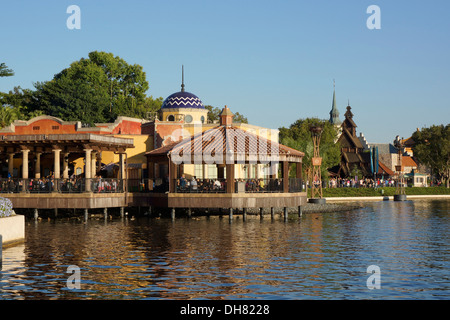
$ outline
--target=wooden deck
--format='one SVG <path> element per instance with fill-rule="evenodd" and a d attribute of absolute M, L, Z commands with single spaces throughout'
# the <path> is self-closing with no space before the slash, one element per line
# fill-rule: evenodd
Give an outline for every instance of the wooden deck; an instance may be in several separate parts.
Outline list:
<path fill-rule="evenodd" d="M 144 193 L 140 192 L 112 193 L 86 193 L 45 193 L 41 194 L 25 193 L 5 193 L 0 195 L 2 197 L 9 198 L 13 204 L 13 208 L 44 209 L 85 209 L 104 208 L 127 207 L 148 207 L 179 208 L 260 208 L 283 207 L 295 207 L 307 204 L 306 192 L 288 193 L 179 193 Z"/>

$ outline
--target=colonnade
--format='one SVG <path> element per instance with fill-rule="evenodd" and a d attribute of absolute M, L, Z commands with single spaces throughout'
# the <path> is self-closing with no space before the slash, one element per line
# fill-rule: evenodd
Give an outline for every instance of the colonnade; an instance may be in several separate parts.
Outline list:
<path fill-rule="evenodd" d="M 54 158 L 54 164 L 53 169 L 55 179 L 69 179 L 69 152 L 62 152 L 63 150 L 55 147 L 52 151 Z M 100 172 L 101 160 L 101 152 L 94 151 L 93 149 L 83 149 L 84 153 L 84 161 L 85 165 L 84 167 L 85 179 L 92 179 L 99 170 Z M 22 179 L 29 179 L 29 173 L 30 149 L 21 149 L 22 157 Z M 33 152 L 35 157 L 34 179 L 41 179 L 41 157 L 44 152 Z M 119 153 L 120 176 L 121 180 L 125 178 L 125 153 Z M 15 152 L 10 152 L 8 155 L 8 172 L 12 178 L 13 175 L 14 165 L 14 158 Z M 63 155 L 62 168 L 62 172 L 61 169 L 61 154 Z M 96 165 L 98 160 L 98 166 Z"/>

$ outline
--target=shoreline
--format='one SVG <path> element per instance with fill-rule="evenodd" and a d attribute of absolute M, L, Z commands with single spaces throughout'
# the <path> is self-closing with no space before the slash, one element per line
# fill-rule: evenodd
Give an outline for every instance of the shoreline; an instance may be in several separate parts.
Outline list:
<path fill-rule="evenodd" d="M 323 197 L 328 201 L 332 202 L 353 201 L 351 202 L 358 201 L 393 201 L 394 196 L 363 196 L 361 197 Z M 433 199 L 449 199 L 450 201 L 450 195 L 407 195 L 407 200 Z"/>

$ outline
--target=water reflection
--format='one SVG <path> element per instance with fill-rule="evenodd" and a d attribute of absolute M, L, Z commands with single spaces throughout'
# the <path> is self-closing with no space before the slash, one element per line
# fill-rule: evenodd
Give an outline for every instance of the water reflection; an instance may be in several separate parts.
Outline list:
<path fill-rule="evenodd" d="M 367 203 L 364 209 L 347 212 L 303 215 L 300 221 L 294 217 L 286 223 L 280 216 L 273 220 L 249 216 L 246 222 L 237 216 L 231 225 L 227 218 L 213 217 L 171 220 L 142 218 L 134 220 L 92 220 L 64 219 L 27 223 L 25 244 L 4 250 L 3 269 L 0 274 L 0 299 L 227 299 L 376 299 L 381 298 L 448 299 L 450 282 L 448 277 L 449 257 L 449 201 L 421 201 Z M 374 264 L 381 268 L 381 290 L 367 290 L 367 266 Z M 67 267 L 76 264 L 81 270 L 81 290 L 67 289 Z"/>

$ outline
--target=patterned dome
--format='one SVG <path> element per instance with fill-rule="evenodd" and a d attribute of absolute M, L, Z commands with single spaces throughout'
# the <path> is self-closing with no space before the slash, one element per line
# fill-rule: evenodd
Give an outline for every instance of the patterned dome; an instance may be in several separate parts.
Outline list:
<path fill-rule="evenodd" d="M 166 98 L 163 103 L 161 108 L 190 108 L 205 109 L 205 108 L 201 100 L 195 95 L 191 93 L 183 91 L 182 91 L 175 93 Z"/>

